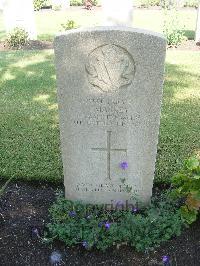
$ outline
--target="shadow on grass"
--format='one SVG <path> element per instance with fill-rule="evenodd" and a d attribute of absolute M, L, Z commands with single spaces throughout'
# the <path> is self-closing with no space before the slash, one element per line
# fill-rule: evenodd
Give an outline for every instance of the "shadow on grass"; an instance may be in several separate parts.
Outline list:
<path fill-rule="evenodd" d="M 178 65 L 166 64 L 166 71 L 167 73 L 164 85 L 164 92 L 162 109 L 159 141 L 157 158 L 156 169 L 156 181 L 164 181 L 168 182 L 170 177 L 171 177 L 183 166 L 183 161 L 189 157 L 200 153 L 200 142 L 199 138 L 200 126 L 200 104 L 199 97 L 195 98 L 195 87 L 198 91 L 198 83 L 199 75 L 190 73 L 192 72 L 183 71 L 182 67 Z M 192 80 L 196 82 L 197 86 L 192 82 Z"/>
<path fill-rule="evenodd" d="M 31 51 L 15 51 L 15 52 L 0 53 L 1 86 L 0 111 L 1 115 L 0 120 L 0 133 L 1 137 L 0 142 L 0 148 L 1 152 L 0 161 L 0 175 L 7 178 L 11 176 L 27 179 L 44 180 L 55 182 L 60 182 L 62 179 L 62 167 L 59 140 L 58 115 L 56 93 L 55 74 L 52 51 L 33 52 Z"/>

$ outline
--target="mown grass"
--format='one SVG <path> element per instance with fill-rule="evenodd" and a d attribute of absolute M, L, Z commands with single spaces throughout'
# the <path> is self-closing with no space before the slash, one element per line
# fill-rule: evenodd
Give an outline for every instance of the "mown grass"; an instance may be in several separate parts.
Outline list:
<path fill-rule="evenodd" d="M 67 22 L 67 20 L 74 20 L 78 25 L 83 27 L 87 26 L 91 26 L 100 25 L 102 22 L 102 12 L 100 8 L 95 9 L 91 11 L 88 11 L 80 7 L 76 8 L 71 8 L 67 11 L 41 11 L 35 12 L 36 27 L 38 34 L 38 38 L 42 40 L 51 40 L 54 38 L 55 34 L 62 30 L 61 24 Z M 133 27 L 139 27 L 159 32 L 163 32 L 163 20 L 164 18 L 162 10 L 137 9 L 133 11 Z M 179 10 L 178 14 L 180 21 L 180 28 L 185 30 L 185 33 L 188 38 L 193 39 L 196 24 L 196 15 L 197 13 L 195 9 L 189 10 Z M 4 39 L 6 35 L 3 23 L 2 13 L 0 11 L 0 39 Z"/>
<path fill-rule="evenodd" d="M 37 180 L 58 181 L 62 180 L 62 167 L 59 143 L 58 112 L 57 107 L 55 75 L 53 56 L 53 51 L 15 51 L 0 53 L 0 152 L 0 176 L 7 178 L 12 177 L 31 180 Z M 162 112 L 157 164 L 156 169 L 156 181 L 162 181 L 166 180 L 175 172 L 179 169 L 184 159 L 189 156 L 200 152 L 200 140 L 199 136 L 200 128 L 200 52 L 169 51 L 167 55 L 166 74 Z"/>

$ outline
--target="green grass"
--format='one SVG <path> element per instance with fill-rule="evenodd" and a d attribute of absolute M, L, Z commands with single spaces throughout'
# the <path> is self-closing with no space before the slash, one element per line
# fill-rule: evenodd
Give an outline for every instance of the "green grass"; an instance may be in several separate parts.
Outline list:
<path fill-rule="evenodd" d="M 58 181 L 62 179 L 62 166 L 59 145 L 58 113 L 56 95 L 55 72 L 52 51 L 15 51 L 0 53 L 0 126 L 0 176 L 7 178 L 13 177 L 31 180 L 39 180 Z M 162 111 L 160 135 L 156 173 L 156 180 L 166 180 L 181 167 L 182 161 L 189 156 L 195 154 L 200 153 L 200 141 L 199 137 L 200 127 L 200 54 L 199 52 L 169 51 L 167 56 L 166 73 L 166 77 L 164 89 L 164 97 Z"/>
<path fill-rule="evenodd" d="M 158 150 L 158 158 L 156 170 L 156 178 L 162 180 L 167 179 L 179 170 L 184 160 L 193 155 L 198 154 L 200 155 L 200 135 L 199 137 L 200 129 L 200 84 L 199 86 L 200 78 L 200 52 L 176 51 L 169 51 L 167 57 L 163 102 L 161 119 L 160 136 Z"/>
<path fill-rule="evenodd" d="M 76 8 L 72 8 L 67 11 L 49 11 L 51 12 L 43 11 L 35 12 L 36 26 L 38 34 L 38 38 L 42 40 L 52 40 L 56 33 L 62 29 L 61 24 L 71 19 L 75 21 L 78 25 L 83 26 L 92 26 L 101 24 L 101 19 L 102 13 L 99 8 L 95 10 L 89 11 L 86 10 L 81 7 Z M 163 24 L 163 11 L 159 10 L 155 10 L 135 9 L 133 15 L 133 27 L 139 27 L 155 31 L 162 32 Z M 180 10 L 178 15 L 180 19 L 180 27 L 185 30 L 187 38 L 194 39 L 194 35 L 196 19 L 196 9 L 192 10 Z M 6 35 L 4 30 L 2 14 L 0 11 L 0 39 L 4 39 Z"/>
<path fill-rule="evenodd" d="M 16 52 L 10 52 L 0 53 L 0 70 L 1 74 L 0 87 L 0 126 L 0 176 L 7 177 L 12 176 L 22 178 L 44 180 L 59 180 L 62 175 L 62 171 L 59 147 L 59 140 L 58 119 L 56 95 L 55 84 L 55 75 L 52 51 L 34 52 L 25 52 L 20 51 Z"/>

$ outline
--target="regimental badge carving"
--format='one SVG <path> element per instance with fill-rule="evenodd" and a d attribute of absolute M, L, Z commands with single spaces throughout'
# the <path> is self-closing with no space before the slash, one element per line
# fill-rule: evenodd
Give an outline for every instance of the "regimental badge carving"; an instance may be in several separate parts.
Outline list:
<path fill-rule="evenodd" d="M 135 64 L 133 58 L 129 52 L 123 48 L 119 46 L 112 44 L 107 44 L 102 46 L 98 47 L 91 52 L 88 57 L 88 62 L 86 65 L 86 71 L 88 76 L 88 80 L 91 85 L 99 89 L 104 92 L 110 92 L 118 90 L 131 84 L 134 78 L 135 74 Z"/>

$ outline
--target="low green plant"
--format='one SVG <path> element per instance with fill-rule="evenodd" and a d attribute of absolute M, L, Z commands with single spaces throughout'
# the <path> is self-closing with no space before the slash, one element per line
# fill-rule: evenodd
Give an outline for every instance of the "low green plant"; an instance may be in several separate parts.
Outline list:
<path fill-rule="evenodd" d="M 28 37 L 29 37 L 27 32 L 22 28 L 17 27 L 13 29 L 8 35 L 6 39 L 6 41 L 9 47 L 11 48 L 15 48 L 19 49 L 23 47 L 28 41 Z"/>
<path fill-rule="evenodd" d="M 62 6 L 60 5 L 53 5 L 52 8 L 54 11 L 60 11 L 62 8 Z"/>
<path fill-rule="evenodd" d="M 155 6 L 159 6 L 160 4 L 160 0 L 140 0 L 139 2 L 141 7 L 146 7 Z"/>
<path fill-rule="evenodd" d="M 176 46 L 180 45 L 182 41 L 186 38 L 184 35 L 184 30 L 181 29 L 178 17 L 177 12 L 175 9 L 169 10 L 165 9 L 164 14 L 164 19 L 163 32 L 167 40 L 168 45 L 172 46 Z"/>
<path fill-rule="evenodd" d="M 34 9 L 35 11 L 39 11 L 39 10 L 49 4 L 48 2 L 50 1 L 46 0 L 35 0 L 33 1 Z"/>
<path fill-rule="evenodd" d="M 134 208 L 123 210 L 120 207 L 114 210 L 107 210 L 104 205 L 98 205 L 84 204 L 80 202 L 73 202 L 60 196 L 50 209 L 51 221 L 48 225 L 48 230 L 46 234 L 46 239 L 50 240 L 57 239 L 62 240 L 67 246 L 81 245 L 87 249 L 96 248 L 102 250 L 104 250 L 112 246 L 129 245 L 133 247 L 138 251 L 150 250 L 159 245 L 173 236 L 180 235 L 183 224 L 177 202 L 173 200 L 169 200 L 167 194 L 163 194 L 162 196 L 156 197 L 152 201 L 152 202 L 148 207 L 141 210 Z"/>
<path fill-rule="evenodd" d="M 84 1 L 82 0 L 70 0 L 70 5 L 73 6 L 82 6 L 84 3 Z"/>
<path fill-rule="evenodd" d="M 194 222 L 196 220 L 200 210 L 200 160 L 194 157 L 185 161 L 183 169 L 176 175 L 172 178 L 172 185 L 174 189 L 173 189 L 171 193 L 173 197 L 178 198 L 183 198 L 184 202 L 184 203 L 181 207 L 181 215 L 183 220 L 190 224 Z"/>
<path fill-rule="evenodd" d="M 70 5 L 73 6 L 83 6 L 85 1 L 83 0 L 70 0 Z M 100 1 L 98 0 L 92 0 L 91 2 L 93 6 L 96 6 L 100 4 Z"/>
<path fill-rule="evenodd" d="M 65 24 L 61 24 L 62 28 L 66 31 L 67 30 L 74 29 L 78 27 L 75 21 L 73 20 L 68 20 Z"/>
<path fill-rule="evenodd" d="M 184 4 L 185 7 L 196 7 L 197 8 L 199 4 L 199 0 L 186 0 Z"/>

